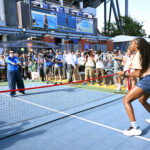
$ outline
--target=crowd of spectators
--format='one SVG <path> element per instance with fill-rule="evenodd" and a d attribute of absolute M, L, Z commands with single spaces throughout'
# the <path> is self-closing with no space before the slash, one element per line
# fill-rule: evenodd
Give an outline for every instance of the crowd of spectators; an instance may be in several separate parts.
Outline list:
<path fill-rule="evenodd" d="M 124 55 L 123 55 L 119 49 L 115 50 L 111 52 L 104 53 L 100 50 L 94 51 L 92 49 L 88 50 L 86 50 L 83 52 L 78 52 L 80 51 L 75 52 L 71 50 L 68 53 L 65 49 L 64 52 L 57 50 L 55 52 L 51 49 L 49 50 L 42 50 L 40 51 L 36 54 L 32 52 L 24 53 L 20 54 L 16 52 L 14 55 L 18 57 L 20 64 L 19 68 L 23 79 L 26 80 L 30 80 L 34 81 L 36 79 L 41 79 L 39 80 L 44 81 L 48 84 L 57 84 L 59 78 L 59 82 L 62 83 L 63 79 L 68 79 L 68 82 L 70 82 L 78 80 L 85 80 L 91 79 L 91 86 L 92 85 L 97 83 L 98 86 L 101 86 L 102 81 L 104 84 L 104 86 L 115 83 L 117 87 L 116 91 L 117 90 L 121 90 L 121 80 L 120 76 L 115 75 L 114 80 L 111 79 L 113 78 L 106 78 L 94 80 L 92 80 L 95 77 L 105 76 L 107 74 L 112 74 L 124 69 L 125 70 L 129 70 L 131 66 L 131 62 L 133 57 L 133 55 L 129 49 Z M 6 63 L 7 53 L 2 54 L 4 55 L 0 55 L 0 81 L 7 81 L 7 65 Z M 132 79 L 132 83 L 134 84 L 135 79 Z M 83 85 L 87 85 L 87 82 L 85 81 Z M 126 81 L 126 85 L 127 83 L 127 79 L 125 79 Z"/>

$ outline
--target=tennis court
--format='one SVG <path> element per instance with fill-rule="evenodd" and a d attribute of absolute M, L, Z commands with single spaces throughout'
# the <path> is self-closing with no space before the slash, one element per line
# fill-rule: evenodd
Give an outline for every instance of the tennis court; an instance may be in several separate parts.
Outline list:
<path fill-rule="evenodd" d="M 143 131 L 142 136 L 132 137 L 127 137 L 122 134 L 122 130 L 126 129 L 129 125 L 129 121 L 122 103 L 123 95 L 114 93 L 109 93 L 79 88 L 69 85 L 63 85 L 61 86 L 57 86 L 26 91 L 26 95 L 21 95 L 11 98 L 9 97 L 8 93 L 1 93 L 0 96 L 0 144 L 1 149 L 7 149 L 11 150 L 15 149 L 27 149 L 31 150 L 38 149 L 68 150 L 72 149 L 75 150 L 79 149 L 82 150 L 86 149 L 93 150 L 101 149 L 105 150 L 120 149 L 127 149 L 146 150 L 150 149 L 150 125 L 145 122 L 145 118 L 149 118 L 149 115 L 137 100 L 133 103 L 138 122 Z M 32 83 L 32 86 L 42 86 L 42 83 Z M 29 83 L 26 87 L 32 87 Z M 9 88 L 4 86 L 2 90 Z"/>

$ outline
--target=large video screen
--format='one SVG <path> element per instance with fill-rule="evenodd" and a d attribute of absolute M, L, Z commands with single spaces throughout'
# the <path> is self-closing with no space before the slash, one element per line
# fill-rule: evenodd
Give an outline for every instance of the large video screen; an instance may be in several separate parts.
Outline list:
<path fill-rule="evenodd" d="M 57 17 L 56 12 L 42 10 L 32 9 L 31 14 L 32 12 L 32 27 L 42 28 L 47 29 L 45 28 L 50 29 L 57 29 Z"/>
<path fill-rule="evenodd" d="M 91 19 L 80 17 L 75 16 L 63 13 L 64 12 L 60 12 L 50 11 L 42 10 L 34 8 L 32 8 L 32 25 L 33 29 L 34 27 L 46 29 L 53 29 L 64 32 L 80 33 L 83 34 L 93 34 L 93 19 Z"/>
<path fill-rule="evenodd" d="M 85 33 L 89 33 L 93 34 L 93 20 L 92 19 L 88 19 L 79 17 L 77 19 L 77 32 Z"/>
<path fill-rule="evenodd" d="M 57 26 L 59 31 L 65 31 L 68 32 L 66 31 L 70 32 L 68 31 L 75 32 L 76 32 L 76 17 L 75 16 L 67 15 L 68 14 L 58 12 L 57 15 Z"/>

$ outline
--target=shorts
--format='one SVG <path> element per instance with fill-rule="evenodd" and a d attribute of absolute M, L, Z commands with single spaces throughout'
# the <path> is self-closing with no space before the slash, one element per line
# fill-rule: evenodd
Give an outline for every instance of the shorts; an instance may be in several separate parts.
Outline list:
<path fill-rule="evenodd" d="M 63 67 L 55 67 L 54 70 L 54 75 L 56 76 L 57 75 L 62 76 L 63 74 Z"/>
<path fill-rule="evenodd" d="M 46 66 L 48 67 L 44 67 L 44 71 L 45 75 L 53 76 L 52 75 L 52 66 Z"/>
<path fill-rule="evenodd" d="M 120 70 L 114 70 L 114 72 L 113 73 L 117 75 L 114 75 L 115 79 L 116 78 L 120 76 L 117 74 L 115 73 L 122 71 Z"/>
<path fill-rule="evenodd" d="M 94 68 L 95 67 L 85 67 L 85 74 L 86 76 L 90 75 L 88 76 L 93 77 L 94 72 L 93 74 Z"/>
<path fill-rule="evenodd" d="M 140 80 L 136 85 L 138 87 L 144 90 L 145 93 L 150 94 L 150 75 L 147 75 L 141 79 Z"/>

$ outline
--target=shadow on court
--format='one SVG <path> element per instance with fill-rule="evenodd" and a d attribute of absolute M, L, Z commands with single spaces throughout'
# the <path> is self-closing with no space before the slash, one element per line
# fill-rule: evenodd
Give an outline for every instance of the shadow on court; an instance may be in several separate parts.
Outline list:
<path fill-rule="evenodd" d="M 6 129 L 0 129 L 0 150 L 2 150 L 6 148 L 8 148 L 15 144 L 15 143 L 20 141 L 23 140 L 35 137 L 36 136 L 44 134 L 46 131 L 44 130 L 42 130 L 35 132 L 21 134 L 17 134 L 17 136 L 13 136 L 12 140 L 9 140 L 9 137 L 5 139 L 1 139 L 1 137 L 5 137 L 9 136 L 7 135 L 11 133 L 13 134 L 14 132 L 14 134 L 19 132 L 22 131 L 24 126 L 28 124 L 28 122 L 24 122 L 26 123 L 22 123 L 21 125 L 15 127 L 11 127 Z M 5 125 L 5 122 L 4 123 Z M 1 144 L 2 143 L 4 144 Z"/>
<path fill-rule="evenodd" d="M 73 92 L 77 92 L 75 90 L 78 88 L 68 88 L 66 89 L 57 89 L 53 90 L 55 89 L 51 90 L 41 91 L 36 92 L 32 92 L 32 91 L 31 89 L 31 93 L 27 93 L 24 95 L 17 95 L 14 97 L 18 97 L 28 95 L 34 95 L 32 94 L 37 95 L 44 94 L 58 92 L 69 92 L 67 93 Z"/>
<path fill-rule="evenodd" d="M 142 134 L 142 135 L 146 135 L 150 130 L 150 125 L 147 126 L 147 127 L 143 129 Z"/>

